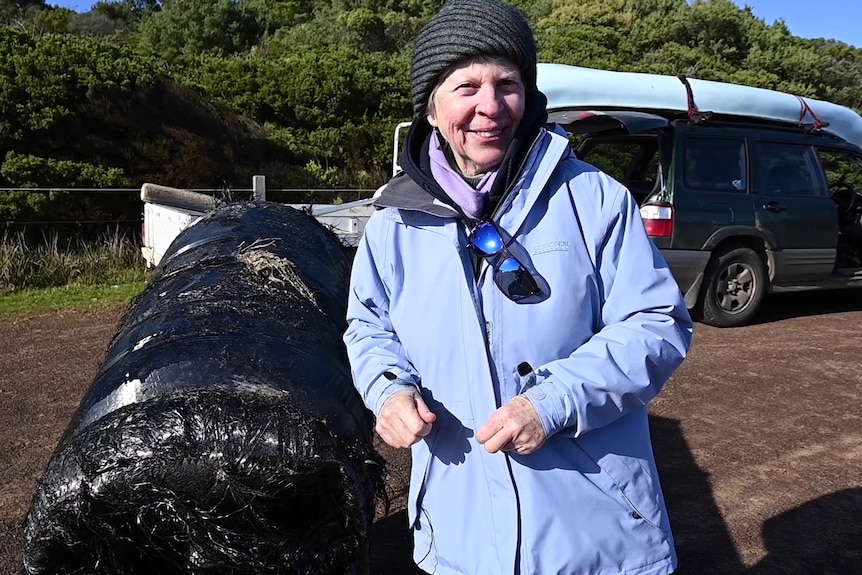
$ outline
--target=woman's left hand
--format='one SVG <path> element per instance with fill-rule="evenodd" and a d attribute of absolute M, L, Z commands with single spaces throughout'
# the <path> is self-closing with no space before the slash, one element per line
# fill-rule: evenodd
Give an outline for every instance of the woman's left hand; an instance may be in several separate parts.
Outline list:
<path fill-rule="evenodd" d="M 543 445 L 547 438 L 544 428 L 533 405 L 527 397 L 517 396 L 507 404 L 494 411 L 489 420 L 477 431 L 476 440 L 483 445 L 489 453 L 495 453 L 499 451 L 508 451 L 523 455 L 531 454 L 537 450 Z"/>

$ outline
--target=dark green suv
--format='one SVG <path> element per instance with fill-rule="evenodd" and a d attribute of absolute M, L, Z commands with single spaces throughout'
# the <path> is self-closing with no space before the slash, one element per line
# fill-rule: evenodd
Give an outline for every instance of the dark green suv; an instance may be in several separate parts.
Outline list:
<path fill-rule="evenodd" d="M 689 308 L 705 323 L 725 327 L 746 324 L 753 318 L 767 293 L 781 290 L 813 288 L 862 287 L 862 149 L 833 136 L 766 123 L 724 122 L 715 118 L 699 123 L 684 119 L 678 120 L 635 111 L 586 112 L 568 116 L 564 128 L 574 136 L 578 156 L 600 168 L 626 185 L 639 202 L 647 231 L 662 252 L 678 282 Z"/>

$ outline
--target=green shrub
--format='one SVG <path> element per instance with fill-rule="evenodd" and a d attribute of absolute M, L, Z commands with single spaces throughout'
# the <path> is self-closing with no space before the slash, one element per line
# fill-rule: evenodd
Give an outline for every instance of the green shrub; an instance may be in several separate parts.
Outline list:
<path fill-rule="evenodd" d="M 122 169 L 118 168 L 94 165 L 90 163 L 39 157 L 10 151 L 6 156 L 0 168 L 0 174 L 5 181 L 12 186 L 33 187 L 50 187 L 55 186 L 64 188 L 85 187 L 121 187 L 130 186 L 131 182 L 125 175 Z"/>

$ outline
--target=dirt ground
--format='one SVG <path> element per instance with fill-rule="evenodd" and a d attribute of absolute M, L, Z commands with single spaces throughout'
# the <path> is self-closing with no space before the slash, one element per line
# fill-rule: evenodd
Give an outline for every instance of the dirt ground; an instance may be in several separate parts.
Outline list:
<path fill-rule="evenodd" d="M 692 354 L 651 407 L 653 438 L 680 558 L 679 575 L 850 575 L 862 572 L 862 292 L 844 292 L 773 295 L 757 326 L 721 330 L 698 324 Z M 24 520 L 34 485 L 100 363 L 121 314 L 120 308 L 90 313 L 57 313 L 0 322 L 0 525 L 0 574 L 16 574 L 21 564 Z M 394 502 L 391 514 L 378 520 L 372 531 L 372 575 L 413 574 L 403 501 L 409 467 L 406 454 L 380 448 L 390 464 L 390 491 Z"/>

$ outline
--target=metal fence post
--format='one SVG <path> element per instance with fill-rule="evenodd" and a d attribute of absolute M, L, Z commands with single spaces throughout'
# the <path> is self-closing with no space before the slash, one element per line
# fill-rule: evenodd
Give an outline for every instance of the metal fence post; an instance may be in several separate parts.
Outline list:
<path fill-rule="evenodd" d="M 256 201 L 266 201 L 265 175 L 254 175 L 253 178 L 252 188 L 253 190 L 253 199 Z"/>

